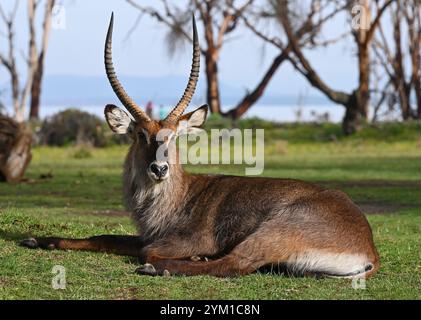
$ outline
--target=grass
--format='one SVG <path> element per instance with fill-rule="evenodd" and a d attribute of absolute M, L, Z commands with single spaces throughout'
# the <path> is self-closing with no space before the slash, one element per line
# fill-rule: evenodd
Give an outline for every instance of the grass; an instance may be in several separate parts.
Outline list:
<path fill-rule="evenodd" d="M 128 218 L 103 213 L 109 210 L 122 210 L 121 178 L 122 162 L 128 146 L 120 146 L 84 151 L 84 156 L 74 156 L 81 151 L 77 148 L 61 148 L 39 147 L 34 149 L 34 157 L 27 173 L 28 182 L 16 185 L 0 184 L 0 299 L 421 299 L 421 147 L 418 139 L 402 139 L 395 141 L 382 142 L 370 132 L 363 138 L 340 138 L 340 142 L 302 138 L 286 140 L 280 133 L 271 131 L 273 138 L 266 146 L 266 163 L 264 176 L 290 177 L 314 181 L 343 190 L 369 211 L 387 213 L 368 216 L 381 257 L 382 265 L 378 275 L 367 281 L 365 290 L 354 290 L 349 279 L 332 279 L 294 278 L 280 275 L 259 273 L 235 279 L 219 279 L 205 276 L 191 277 L 150 278 L 135 275 L 136 261 L 129 258 L 100 253 L 29 250 L 17 246 L 17 241 L 30 235 L 53 235 L 71 237 L 84 237 L 101 234 L 134 234 L 135 230 Z M 51 286 L 53 265 L 62 265 L 66 267 L 67 290 L 53 290 Z M 217 172 L 244 174 L 243 168 L 231 166 L 195 166 L 187 169 L 194 172 Z M 51 179 L 39 179 L 41 174 L 53 174 Z"/>

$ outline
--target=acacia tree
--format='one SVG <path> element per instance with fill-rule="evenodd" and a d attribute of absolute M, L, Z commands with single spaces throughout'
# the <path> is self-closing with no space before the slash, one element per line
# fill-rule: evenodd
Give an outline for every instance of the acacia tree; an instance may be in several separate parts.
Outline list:
<path fill-rule="evenodd" d="M 222 48 L 227 38 L 237 27 L 238 23 L 238 19 L 253 2 L 254 0 L 244 1 L 238 9 L 234 9 L 234 1 L 222 1 L 214 0 L 206 1 L 192 0 L 186 1 L 178 5 L 173 4 L 169 4 L 167 0 L 162 0 L 153 6 L 143 6 L 133 0 L 125 0 L 142 14 L 147 14 L 154 18 L 159 22 L 168 27 L 168 32 L 167 42 L 169 46 L 169 52 L 174 52 L 178 45 L 183 41 L 193 42 L 189 32 L 185 30 L 190 20 L 193 12 L 203 26 L 203 36 L 205 47 L 202 43 L 201 52 L 205 59 L 205 71 L 207 83 L 207 101 L 212 113 L 221 114 L 221 106 L 218 75 L 218 62 Z"/>
<path fill-rule="evenodd" d="M 396 0 L 395 5 L 390 7 L 390 16 L 393 26 L 393 37 L 387 37 L 381 24 L 379 24 L 379 32 L 374 42 L 373 47 L 378 63 L 386 75 L 387 82 L 393 86 L 394 91 L 386 90 L 381 94 L 389 97 L 392 102 L 396 101 L 399 105 L 401 114 L 403 120 L 407 120 L 413 118 L 421 119 L 421 2 L 416 0 Z"/>
<path fill-rule="evenodd" d="M 264 6 L 261 6 L 255 10 L 249 10 L 248 15 L 240 16 L 247 28 L 251 30 L 255 35 L 266 43 L 270 44 L 280 50 L 278 56 L 274 59 L 274 63 L 271 67 L 276 66 L 276 68 L 285 61 L 291 60 L 294 46 L 296 46 L 301 49 L 314 49 L 318 47 L 325 47 L 342 39 L 347 34 L 343 34 L 333 39 L 319 39 L 324 25 L 342 11 L 346 6 L 337 4 L 332 5 L 332 0 L 311 0 L 300 4 L 296 11 L 292 10 L 286 13 L 289 17 L 289 19 L 294 21 L 295 30 L 293 32 L 293 39 L 297 40 L 293 44 L 288 37 L 283 36 L 283 26 L 274 32 L 273 30 L 265 32 L 259 26 L 259 22 L 268 20 L 273 21 L 279 26 L 279 15 L 276 9 L 276 1 L 268 0 Z M 273 71 L 277 69 L 272 68 L 268 71 Z M 269 81 L 270 78 L 263 79 Z"/>
<path fill-rule="evenodd" d="M 0 64 L 4 66 L 10 76 L 10 84 L 13 107 L 16 121 L 21 122 L 25 120 L 26 107 L 28 98 L 31 98 L 31 117 L 38 119 L 41 88 L 45 57 L 51 25 L 52 9 L 56 0 L 46 0 L 44 19 L 42 30 L 42 39 L 41 48 L 39 52 L 37 46 L 37 37 L 35 25 L 36 23 L 36 13 L 41 1 L 29 0 L 27 2 L 29 32 L 28 53 L 25 58 L 26 68 L 26 78 L 24 81 L 18 71 L 17 54 L 15 40 L 15 19 L 18 9 L 20 1 L 16 0 L 15 1 L 11 14 L 7 14 L 0 4 L 0 17 L 6 27 L 5 37 L 7 41 L 7 54 L 0 53 Z"/>
<path fill-rule="evenodd" d="M 347 1 L 335 1 L 336 4 L 340 4 L 352 15 L 353 23 L 350 23 L 351 31 L 357 50 L 357 65 L 359 78 L 357 88 L 350 92 L 345 92 L 334 89 L 325 82 L 323 80 L 307 58 L 299 44 L 299 40 L 295 35 L 294 28 L 290 19 L 291 3 L 287 0 L 271 0 L 272 6 L 279 18 L 279 21 L 288 37 L 294 53 L 290 60 L 296 69 L 308 80 L 311 85 L 319 90 L 333 102 L 343 105 L 346 109 L 345 116 L 343 120 L 343 127 L 344 133 L 349 134 L 356 132 L 367 118 L 370 101 L 370 84 L 371 62 L 370 51 L 374 35 L 382 17 L 388 6 L 390 6 L 393 0 L 384 1 L 382 5 L 379 5 L 379 1 L 376 1 L 377 5 L 375 11 L 370 0 L 362 0 L 358 2 L 346 0 Z M 359 22 L 357 18 L 361 18 Z"/>
<path fill-rule="evenodd" d="M 166 0 L 162 0 L 155 6 L 143 6 L 132 0 L 125 0 L 143 14 L 147 14 L 168 27 L 169 33 L 168 42 L 171 52 L 175 52 L 177 41 L 184 40 L 191 42 L 190 34 L 185 30 L 193 12 L 198 17 L 203 26 L 203 37 L 206 46 L 202 46 L 202 54 L 205 59 L 205 70 L 207 82 L 207 100 L 212 112 L 235 119 L 237 119 L 247 112 L 263 95 L 268 85 L 276 72 L 283 63 L 288 60 L 292 48 L 287 39 L 282 41 L 282 36 L 271 36 L 266 34 L 256 26 L 261 19 L 275 16 L 267 13 L 262 16 L 262 11 L 256 1 L 215 0 L 203 1 L 191 0 L 179 6 L 171 5 Z M 218 75 L 218 64 L 221 51 L 225 42 L 229 39 L 229 35 L 241 24 L 261 39 L 277 47 L 279 51 L 253 89 L 248 91 L 233 108 L 225 112 L 221 110 Z M 304 46 L 310 43 L 319 30 L 322 24 L 335 15 L 337 10 L 316 21 L 313 20 L 317 10 L 312 10 L 299 25 L 294 36 L 301 40 L 299 45 Z"/>

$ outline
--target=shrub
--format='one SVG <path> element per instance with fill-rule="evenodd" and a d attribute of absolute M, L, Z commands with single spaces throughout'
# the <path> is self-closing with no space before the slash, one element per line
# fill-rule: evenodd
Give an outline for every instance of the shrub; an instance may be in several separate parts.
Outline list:
<path fill-rule="evenodd" d="M 205 123 L 205 124 L 204 128 L 207 130 L 212 129 L 216 129 L 229 128 L 233 127 L 233 122 L 231 119 L 222 117 L 221 115 L 215 114 L 210 114 L 210 115 Z"/>
<path fill-rule="evenodd" d="M 379 140 L 391 142 L 392 141 L 400 141 L 404 140 L 409 141 L 415 141 L 421 138 L 421 123 L 416 121 L 408 121 L 406 122 L 385 122 L 371 125 L 367 125 L 364 129 L 356 133 L 353 137 L 354 139 L 367 140 Z"/>
<path fill-rule="evenodd" d="M 76 150 L 73 154 L 73 158 L 78 159 L 85 159 L 90 158 L 93 156 L 91 151 L 89 147 L 85 146 L 82 146 Z"/>
<path fill-rule="evenodd" d="M 271 129 L 277 126 L 278 124 L 274 122 L 269 121 L 256 117 L 248 118 L 244 118 L 233 120 L 229 118 L 223 117 L 220 115 L 215 114 L 211 114 L 208 118 L 205 124 L 205 129 L 216 129 L 229 128 L 252 129 Z"/>
<path fill-rule="evenodd" d="M 98 147 L 104 147 L 110 145 L 129 143 L 130 138 L 125 135 L 117 135 L 112 132 L 104 121 L 95 115 L 76 109 L 67 109 L 56 114 L 46 119 L 40 124 L 36 125 L 37 138 L 36 142 L 40 144 L 57 146 L 74 145 L 78 145 Z"/>
<path fill-rule="evenodd" d="M 42 144 L 61 146 L 71 144 L 88 144 L 94 146 L 105 146 L 105 140 L 103 132 L 103 123 L 98 117 L 76 109 L 67 109 L 52 116 L 43 121 L 39 133 L 39 142 Z"/>

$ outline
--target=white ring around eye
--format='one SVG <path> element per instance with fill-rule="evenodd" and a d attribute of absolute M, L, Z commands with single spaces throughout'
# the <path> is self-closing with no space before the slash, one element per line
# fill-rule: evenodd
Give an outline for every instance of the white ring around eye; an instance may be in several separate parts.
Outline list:
<path fill-rule="evenodd" d="M 149 134 L 147 130 L 143 128 L 141 130 L 144 135 L 146 140 L 148 144 L 150 143 Z"/>

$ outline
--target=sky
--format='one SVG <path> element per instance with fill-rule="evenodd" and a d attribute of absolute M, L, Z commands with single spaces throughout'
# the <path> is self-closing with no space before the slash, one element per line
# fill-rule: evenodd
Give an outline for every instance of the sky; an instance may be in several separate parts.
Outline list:
<path fill-rule="evenodd" d="M 188 46 L 173 57 L 169 57 L 165 38 L 166 28 L 147 16 L 143 17 L 137 28 L 127 40 L 126 36 L 137 18 L 138 12 L 123 0 L 62 0 L 65 23 L 64 29 L 53 28 L 50 40 L 45 71 L 47 75 L 70 75 L 105 76 L 103 64 L 103 48 L 105 36 L 111 12 L 114 11 L 115 16 L 113 49 L 115 66 L 119 75 L 142 76 L 188 75 L 191 61 L 191 48 Z M 234 39 L 226 43 L 221 54 L 219 69 L 222 82 L 242 88 L 251 88 L 257 83 L 272 60 L 277 55 L 277 50 L 268 45 L 264 47 L 262 42 L 244 28 L 239 28 Z M 354 88 L 357 82 L 356 63 L 352 42 L 350 39 L 337 45 L 309 52 L 308 55 L 317 70 L 321 72 L 322 78 L 336 89 L 350 90 Z M 271 82 L 267 93 L 279 95 L 319 95 L 288 63 L 280 68 Z M 21 0 L 17 18 L 19 23 L 16 32 L 18 50 L 23 50 L 27 45 L 26 2 Z M 346 31 L 347 20 L 343 17 L 330 23 L 323 32 L 327 37 Z M 13 0 L 0 0 L 6 11 L 10 10 Z M 143 4 L 155 4 L 157 0 L 137 0 Z M 0 71 L 1 84 L 6 75 L 4 71 Z M 2 41 L 0 52 L 6 47 Z M 204 81 L 202 61 L 202 70 L 201 81 Z M 198 24 L 199 34 L 202 27 Z M 0 30 L 4 30 L 4 26 L 0 25 Z M 180 1 L 172 0 L 174 4 Z"/>

